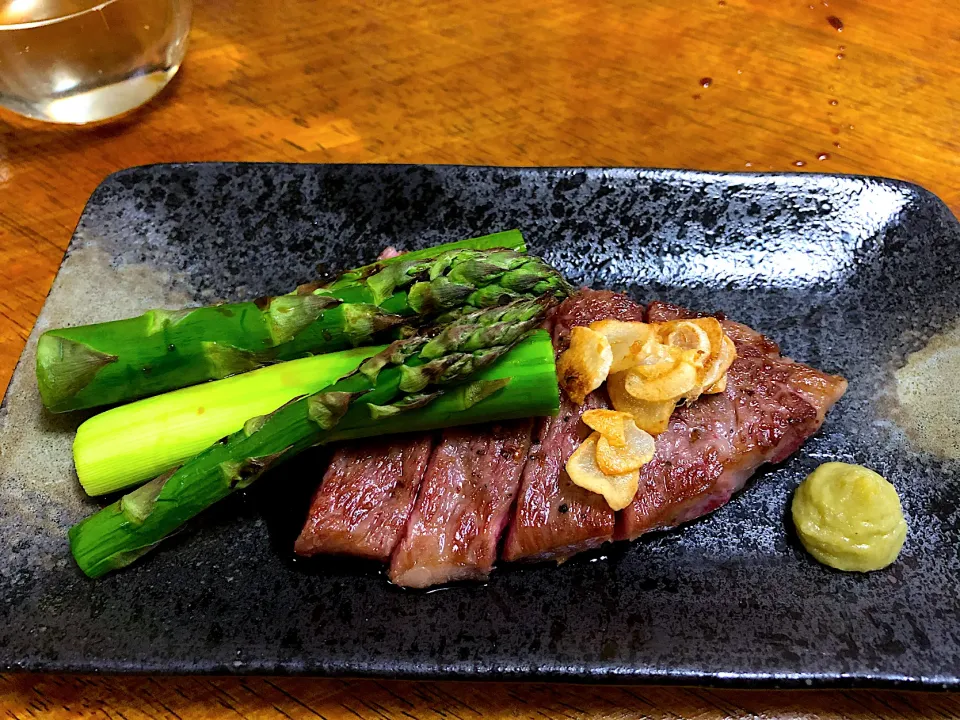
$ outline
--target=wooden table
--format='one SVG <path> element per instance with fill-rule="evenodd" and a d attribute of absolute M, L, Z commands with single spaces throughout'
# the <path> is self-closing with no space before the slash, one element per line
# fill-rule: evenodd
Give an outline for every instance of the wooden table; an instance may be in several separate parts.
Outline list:
<path fill-rule="evenodd" d="M 592 2 L 580 0 L 384 0 L 380 2 L 289 0 L 281 4 L 243 0 L 199 1 L 185 65 L 170 87 L 149 106 L 113 124 L 82 129 L 42 125 L 3 113 L 0 127 L 0 390 L 6 386 L 89 192 L 110 172 L 136 164 L 192 160 L 457 163 L 516 165 L 632 165 L 730 170 L 868 173 L 902 178 L 923 184 L 960 211 L 960 19 L 953 0 L 669 0 Z M 959 696 L 869 692 L 764 692 L 272 679 L 217 679 L 0 676 L 0 708 L 8 717 L 261 718 L 581 717 L 944 717 L 960 715 Z"/>

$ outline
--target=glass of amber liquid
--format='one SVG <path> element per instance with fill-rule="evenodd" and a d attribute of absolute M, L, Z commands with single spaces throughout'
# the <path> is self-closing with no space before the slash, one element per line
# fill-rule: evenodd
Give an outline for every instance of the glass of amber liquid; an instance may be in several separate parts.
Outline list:
<path fill-rule="evenodd" d="M 141 105 L 159 92 L 177 72 L 185 54 L 191 14 L 191 0 L 0 0 L 0 106 L 29 117 L 52 122 L 82 124 L 114 117 Z"/>

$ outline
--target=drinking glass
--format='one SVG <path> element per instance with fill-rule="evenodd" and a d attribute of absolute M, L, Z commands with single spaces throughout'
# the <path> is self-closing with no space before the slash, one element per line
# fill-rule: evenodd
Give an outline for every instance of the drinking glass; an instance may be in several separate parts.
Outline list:
<path fill-rule="evenodd" d="M 191 0 L 0 0 L 0 105 L 23 115 L 51 122 L 81 124 L 113 117 L 141 105 L 162 89 L 177 72 L 185 53 L 191 13 Z"/>

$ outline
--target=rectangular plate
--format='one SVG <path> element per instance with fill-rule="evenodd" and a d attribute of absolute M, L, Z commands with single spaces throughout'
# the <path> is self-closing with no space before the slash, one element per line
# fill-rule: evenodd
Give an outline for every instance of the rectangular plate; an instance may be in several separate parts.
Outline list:
<path fill-rule="evenodd" d="M 807 175 L 731 175 L 632 169 L 506 169 L 465 167 L 206 164 L 139 167 L 110 176 L 90 198 L 0 414 L 0 667 L 53 671 L 351 674 L 387 676 L 792 685 L 960 686 L 960 516 L 957 509 L 957 463 L 919 450 L 899 428 L 891 387 L 907 356 L 953 325 L 960 308 L 960 227 L 942 203 L 923 189 L 891 180 Z M 777 339 L 788 355 L 849 378 L 850 389 L 817 436 L 787 462 L 761 473 L 746 493 L 689 527 L 614 546 L 559 566 L 501 567 L 487 584 L 426 593 L 396 589 L 370 564 L 345 560 L 293 561 L 290 549 L 324 465 L 321 451 L 279 469 L 128 570 L 94 582 L 84 578 L 69 558 L 65 530 L 98 506 L 80 493 L 69 450 L 80 416 L 49 416 L 40 409 L 33 372 L 35 337 L 45 328 L 132 316 L 148 309 L 282 292 L 314 277 L 316 264 L 338 269 L 371 260 L 384 245 L 413 248 L 516 227 L 575 283 L 625 290 L 641 301 L 657 298 L 728 313 Z M 886 571 L 864 575 L 834 572 L 809 559 L 792 535 L 787 510 L 793 488 L 818 463 L 833 459 L 863 463 L 888 476 L 901 493 L 910 531 L 900 560 Z"/>

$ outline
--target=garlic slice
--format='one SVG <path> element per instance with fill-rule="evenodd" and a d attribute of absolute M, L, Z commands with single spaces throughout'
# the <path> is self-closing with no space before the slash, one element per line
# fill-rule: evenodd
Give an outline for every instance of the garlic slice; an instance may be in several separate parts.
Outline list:
<path fill-rule="evenodd" d="M 575 450 L 566 463 L 566 471 L 572 482 L 576 485 L 589 491 L 602 495 L 612 510 L 621 510 L 631 503 L 639 487 L 639 470 L 633 470 L 624 474 L 608 475 L 604 474 L 597 463 L 596 450 L 601 434 L 594 432 Z"/>
<path fill-rule="evenodd" d="M 582 404 L 589 393 L 601 386 L 606 379 L 612 363 L 613 356 L 610 344 L 605 336 L 586 327 L 578 326 L 571 329 L 569 347 L 561 356 L 557 364 L 557 369 L 560 385 L 571 399 L 578 404 Z"/>
<path fill-rule="evenodd" d="M 584 423 L 593 430 L 598 432 L 609 440 L 614 446 L 621 447 L 626 446 L 625 422 L 633 423 L 632 418 L 628 413 L 605 409 L 594 409 L 584 412 L 581 418 Z"/>
<path fill-rule="evenodd" d="M 626 438 L 625 446 L 615 447 L 606 436 L 601 435 L 597 445 L 597 463 L 603 473 L 607 475 L 623 474 L 638 469 L 652 460 L 655 452 L 654 438 L 649 434 L 638 428 L 631 418 L 624 426 Z"/>
<path fill-rule="evenodd" d="M 668 427 L 670 418 L 677 404 L 676 399 L 669 399 L 665 401 L 653 402 L 639 400 L 630 395 L 625 388 L 626 373 L 609 375 L 606 386 L 613 407 L 619 411 L 629 413 L 638 427 L 651 435 L 655 436 L 665 432 Z"/>

